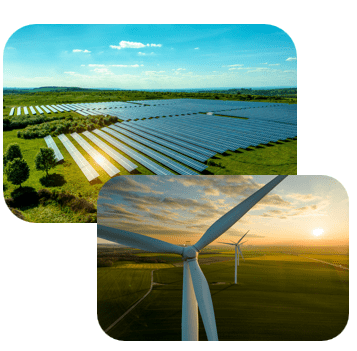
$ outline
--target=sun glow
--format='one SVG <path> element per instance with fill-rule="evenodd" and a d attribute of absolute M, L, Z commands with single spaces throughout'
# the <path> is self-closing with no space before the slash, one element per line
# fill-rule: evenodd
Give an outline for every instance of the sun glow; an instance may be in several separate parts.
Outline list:
<path fill-rule="evenodd" d="M 317 228 L 313 230 L 313 235 L 317 237 L 323 234 L 324 232 L 324 230 L 320 228 Z"/>

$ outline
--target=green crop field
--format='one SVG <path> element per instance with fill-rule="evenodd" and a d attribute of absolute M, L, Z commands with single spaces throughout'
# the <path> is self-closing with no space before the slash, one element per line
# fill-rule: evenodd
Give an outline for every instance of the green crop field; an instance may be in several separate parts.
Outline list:
<path fill-rule="evenodd" d="M 264 256 L 252 257 L 246 252 L 246 261 L 239 264 L 238 271 L 238 284 L 234 286 L 234 260 L 200 265 L 209 283 L 215 311 L 219 340 L 328 340 L 338 335 L 345 327 L 348 317 L 349 275 L 348 271 L 308 259 L 302 256 L 278 254 L 274 251 L 272 256 L 267 250 Z M 136 307 L 109 331 L 107 335 L 120 340 L 180 340 L 181 332 L 182 280 L 183 276 L 182 267 L 154 270 L 154 281 L 163 285 L 154 285 L 152 292 Z M 102 326 L 101 317 L 108 325 L 120 316 L 112 313 L 107 319 L 104 312 L 100 310 L 101 300 L 105 297 L 107 303 L 112 303 L 112 310 L 117 303 L 123 312 L 133 304 L 133 299 L 127 302 L 127 297 L 121 298 L 109 290 L 107 295 L 106 289 L 98 279 L 98 306 L 99 320 Z M 124 277 L 116 294 L 122 294 L 119 290 L 128 290 L 126 278 Z M 201 319 L 200 320 L 200 340 L 207 340 Z M 140 282 L 139 273 L 147 274 L 147 282 L 150 274 L 148 270 L 134 270 Z M 132 269 L 122 269 L 125 277 Z M 108 272 L 117 272 L 122 270 L 109 268 Z M 141 291 L 142 296 L 149 290 L 148 284 L 145 291 Z"/>

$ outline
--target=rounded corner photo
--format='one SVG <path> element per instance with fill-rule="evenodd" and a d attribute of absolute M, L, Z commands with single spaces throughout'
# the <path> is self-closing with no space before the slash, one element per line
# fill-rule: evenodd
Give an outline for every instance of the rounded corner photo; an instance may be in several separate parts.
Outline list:
<path fill-rule="evenodd" d="M 349 304 L 349 206 L 347 193 L 341 183 L 328 176 L 271 175 L 179 176 L 153 176 L 128 176 L 111 179 L 102 187 L 98 198 L 97 251 L 97 308 L 99 324 L 108 336 L 114 339 L 128 341 L 316 341 L 330 340 L 342 333 L 348 322 Z"/>
<path fill-rule="evenodd" d="M 17 211 L 26 221 L 42 223 L 96 223 L 96 203 L 99 191 L 106 182 L 115 177 L 125 175 L 218 175 L 241 174 L 297 174 L 297 64 L 295 47 L 290 38 L 279 28 L 268 25 L 231 25 L 227 24 L 159 25 L 132 24 L 124 25 L 41 24 L 22 27 L 9 38 L 4 50 L 3 104 L 4 196 L 11 209 Z"/>

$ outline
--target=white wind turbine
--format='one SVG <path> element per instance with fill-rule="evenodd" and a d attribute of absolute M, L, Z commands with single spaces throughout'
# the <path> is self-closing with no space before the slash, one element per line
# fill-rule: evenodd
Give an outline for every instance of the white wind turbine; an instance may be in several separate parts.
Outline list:
<path fill-rule="evenodd" d="M 237 284 L 237 265 L 239 265 L 239 254 L 241 255 L 244 261 L 245 261 L 244 257 L 240 248 L 240 246 L 244 244 L 246 241 L 240 244 L 241 241 L 249 231 L 249 229 L 241 238 L 237 243 L 234 243 L 232 240 L 232 243 L 221 242 L 219 242 L 223 244 L 235 246 L 235 284 Z"/>
<path fill-rule="evenodd" d="M 208 245 L 224 233 L 242 217 L 247 212 L 266 195 L 284 179 L 288 176 L 281 175 L 276 177 L 271 181 L 228 212 L 213 224 L 208 229 L 196 244 L 186 247 L 175 245 L 143 235 L 101 225 L 97 225 L 97 236 L 104 239 L 122 244 L 131 247 L 153 252 L 174 253 L 182 256 L 184 263 L 183 270 L 182 321 L 181 325 L 182 331 L 182 340 L 187 341 L 198 341 L 198 308 L 199 308 L 207 337 L 209 341 L 218 341 L 218 337 L 212 300 L 208 283 L 197 261 L 198 256 L 198 252 Z"/>

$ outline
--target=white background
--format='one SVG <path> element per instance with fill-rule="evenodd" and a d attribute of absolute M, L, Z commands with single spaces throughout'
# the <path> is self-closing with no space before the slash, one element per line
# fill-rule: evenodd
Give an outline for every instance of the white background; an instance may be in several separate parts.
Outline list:
<path fill-rule="evenodd" d="M 66 1 L 55 2 L 34 0 L 29 2 L 9 1 L 2 5 L 1 42 L 3 49 L 7 40 L 16 30 L 26 25 L 44 23 L 206 23 L 271 24 L 279 27 L 288 33 L 296 45 L 298 58 L 298 174 L 329 175 L 340 181 L 345 186 L 350 198 L 350 261 L 351 273 L 350 296 L 356 296 L 355 270 L 356 220 L 356 188 L 354 184 L 356 115 L 355 98 L 356 93 L 355 42 L 356 28 L 352 1 L 329 2 L 315 1 L 254 1 L 250 2 L 224 1 L 203 2 L 199 1 L 136 1 L 126 2 L 110 1 L 90 2 Z M 2 200 L 1 205 L 1 229 L 0 347 L 5 350 L 35 349 L 39 351 L 46 350 L 111 350 L 139 348 L 152 349 L 170 348 L 179 349 L 180 343 L 153 343 L 119 342 L 108 337 L 99 327 L 96 318 L 96 224 L 33 224 L 21 221 L 11 214 Z M 347 347 L 356 328 L 356 299 L 350 299 L 350 320 L 342 335 L 326 343 L 306 342 L 302 343 L 292 342 L 234 342 L 233 347 L 273 348 L 278 351 L 299 349 L 313 350 L 319 347 L 333 351 L 338 347 Z M 215 344 L 198 344 L 212 349 Z M 192 343 L 184 347 L 198 347 Z"/>

